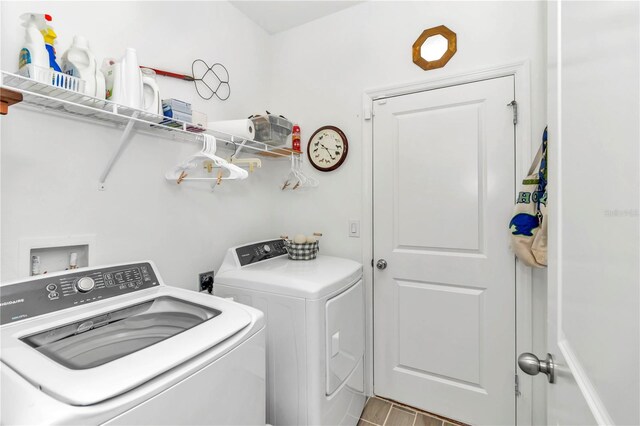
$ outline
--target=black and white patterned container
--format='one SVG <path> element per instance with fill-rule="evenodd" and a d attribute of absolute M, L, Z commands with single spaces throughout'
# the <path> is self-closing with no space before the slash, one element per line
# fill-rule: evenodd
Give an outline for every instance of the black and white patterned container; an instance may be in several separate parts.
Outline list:
<path fill-rule="evenodd" d="M 294 260 L 311 260 L 316 258 L 319 250 L 319 243 L 318 241 L 311 243 L 301 243 L 303 244 L 294 243 L 288 240 L 285 240 L 285 244 L 287 248 L 288 254 L 289 259 Z"/>

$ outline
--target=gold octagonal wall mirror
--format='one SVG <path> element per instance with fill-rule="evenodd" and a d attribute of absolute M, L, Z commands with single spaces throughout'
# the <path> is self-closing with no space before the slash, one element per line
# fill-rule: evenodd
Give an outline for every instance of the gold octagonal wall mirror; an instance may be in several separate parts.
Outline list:
<path fill-rule="evenodd" d="M 457 50 L 457 38 L 455 33 L 442 24 L 441 26 L 425 29 L 414 43 L 412 51 L 413 55 L 413 62 L 424 70 L 429 70 L 443 67 L 453 56 Z"/>

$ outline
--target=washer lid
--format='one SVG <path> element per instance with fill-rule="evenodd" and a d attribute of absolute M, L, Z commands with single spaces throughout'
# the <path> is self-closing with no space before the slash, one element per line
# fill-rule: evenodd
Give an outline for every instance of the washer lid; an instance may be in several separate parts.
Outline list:
<path fill-rule="evenodd" d="M 249 326 L 252 321 L 251 315 L 242 307 L 219 298 L 180 289 L 162 286 L 140 292 L 135 297 L 122 296 L 94 306 L 86 306 L 72 312 L 61 312 L 2 327 L 0 334 L 3 343 L 2 361 L 43 391 L 68 404 L 81 406 L 92 405 L 121 394 L 142 384 L 173 368 L 177 367 Z"/>
<path fill-rule="evenodd" d="M 282 256 L 265 261 L 235 269 L 228 269 L 220 273 L 215 279 L 218 284 L 259 291 L 314 300 L 319 299 L 339 291 L 353 283 L 362 276 L 362 265 L 352 260 L 330 256 L 318 255 L 317 259 L 301 261 L 290 260 L 287 256 Z"/>

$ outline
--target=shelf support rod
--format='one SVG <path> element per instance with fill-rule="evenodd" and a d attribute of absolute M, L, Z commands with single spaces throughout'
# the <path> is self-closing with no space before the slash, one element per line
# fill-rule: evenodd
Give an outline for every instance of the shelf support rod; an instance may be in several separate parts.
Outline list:
<path fill-rule="evenodd" d="M 235 151 L 233 156 L 235 157 L 236 156 L 241 152 L 247 142 L 247 140 L 245 139 L 243 139 L 242 143 L 239 145 Z M 234 137 L 232 135 L 231 137 L 232 141 L 234 141 Z"/>
<path fill-rule="evenodd" d="M 100 186 L 103 189 L 104 184 L 110 172 L 114 165 L 128 145 L 132 138 L 134 133 L 134 125 L 139 114 L 136 110 L 132 115 L 126 126 L 120 139 L 120 143 L 117 149 L 113 154 L 108 163 L 106 167 L 102 173 L 99 180 Z"/>

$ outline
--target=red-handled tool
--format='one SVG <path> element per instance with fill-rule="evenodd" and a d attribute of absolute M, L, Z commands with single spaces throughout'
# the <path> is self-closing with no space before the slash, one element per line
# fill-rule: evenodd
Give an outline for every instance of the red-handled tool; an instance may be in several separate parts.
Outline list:
<path fill-rule="evenodd" d="M 196 59 L 192 64 L 192 75 L 182 74 L 158 69 L 150 67 L 142 66 L 139 68 L 147 68 L 153 70 L 158 75 L 179 79 L 185 81 L 194 82 L 196 91 L 201 98 L 208 100 L 214 96 L 223 101 L 229 98 L 230 94 L 229 78 L 229 74 L 225 66 L 217 62 L 210 66 L 204 61 L 200 59 Z"/>
<path fill-rule="evenodd" d="M 147 68 L 152 70 L 158 75 L 160 75 L 187 81 L 195 81 L 194 77 L 188 75 L 171 72 L 145 66 L 140 66 L 140 68 Z"/>

